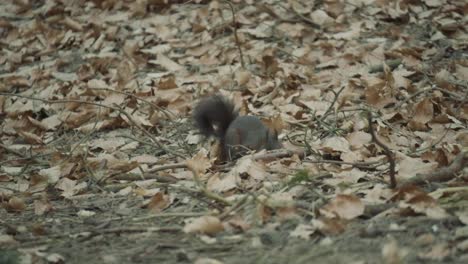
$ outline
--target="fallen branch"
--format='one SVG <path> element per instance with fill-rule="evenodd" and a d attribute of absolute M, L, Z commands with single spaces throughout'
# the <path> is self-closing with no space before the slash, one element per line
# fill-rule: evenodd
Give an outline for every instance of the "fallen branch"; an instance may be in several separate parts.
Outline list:
<path fill-rule="evenodd" d="M 414 177 L 410 178 L 403 183 L 403 186 L 408 185 L 414 185 L 421 184 L 425 182 L 444 182 L 453 179 L 455 175 L 461 171 L 468 166 L 468 150 L 463 152 L 459 153 L 452 163 L 448 166 L 429 173 L 423 174 L 418 174 Z"/>
<path fill-rule="evenodd" d="M 290 157 L 294 155 L 298 155 L 301 159 L 305 157 L 307 155 L 306 151 L 302 150 L 298 150 L 278 149 L 280 150 L 275 150 L 269 151 L 262 153 L 253 154 L 252 158 L 254 159 L 252 160 L 266 160 L 279 158 Z"/>

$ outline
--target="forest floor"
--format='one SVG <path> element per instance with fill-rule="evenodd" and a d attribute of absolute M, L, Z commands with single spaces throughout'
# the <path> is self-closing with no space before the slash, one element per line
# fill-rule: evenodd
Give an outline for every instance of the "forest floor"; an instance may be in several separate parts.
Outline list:
<path fill-rule="evenodd" d="M 117 0 L 70 1 L 48 0 L 6 0 L 0 2 L 0 263 L 293 263 L 468 263 L 468 2 L 461 0 L 416 0 L 412 1 L 342 0 L 313 1 L 301 0 L 172 1 L 154 0 L 129 1 Z M 277 131 L 285 149 L 252 154 L 224 165 L 217 161 L 216 141 L 203 139 L 194 128 L 190 115 L 196 100 L 216 92 L 232 99 L 242 114 L 258 115 L 270 129 Z"/>

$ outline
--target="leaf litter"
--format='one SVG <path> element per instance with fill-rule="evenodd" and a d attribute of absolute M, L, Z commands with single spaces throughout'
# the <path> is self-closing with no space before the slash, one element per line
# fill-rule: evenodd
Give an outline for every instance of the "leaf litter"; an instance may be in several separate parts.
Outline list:
<path fill-rule="evenodd" d="M 54 0 L 32 1 L 3 1 L 0 5 L 0 137 L 0 263 L 120 263 L 124 262 L 203 263 L 416 263 L 462 263 L 468 259 L 467 205 L 468 111 L 467 4 L 463 1 L 431 0 L 405 1 L 352 0 L 304 1 L 157 1 L 124 1 L 114 0 L 65 2 Z M 217 162 L 217 146 L 197 135 L 189 116 L 196 100 L 215 91 L 231 98 L 242 114 L 258 115 L 270 128 L 277 130 L 286 150 L 254 153 L 227 165 Z"/>

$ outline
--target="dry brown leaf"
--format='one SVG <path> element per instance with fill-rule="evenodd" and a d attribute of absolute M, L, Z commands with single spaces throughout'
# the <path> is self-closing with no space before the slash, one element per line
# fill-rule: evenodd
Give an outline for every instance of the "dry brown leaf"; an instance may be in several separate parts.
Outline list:
<path fill-rule="evenodd" d="M 339 194 L 327 204 L 320 209 L 321 214 L 325 215 L 329 218 L 338 218 L 345 219 L 349 220 L 357 217 L 363 214 L 365 206 L 357 196 L 349 195 Z"/>
<path fill-rule="evenodd" d="M 415 106 L 413 118 L 409 124 L 408 123 L 409 128 L 413 129 L 414 130 L 428 130 L 425 126 L 425 124 L 432 120 L 434 115 L 434 110 L 433 103 L 427 98 L 424 99 L 424 100 L 420 102 Z"/>
<path fill-rule="evenodd" d="M 336 186 L 343 183 L 356 183 L 367 175 L 367 173 L 358 169 L 354 168 L 350 170 L 344 170 L 336 174 L 335 174 L 333 178 L 326 179 L 323 181 L 329 184 L 334 185 Z"/>
<path fill-rule="evenodd" d="M 445 210 L 438 205 L 435 199 L 430 196 L 426 194 L 420 194 L 418 195 L 400 203 L 400 207 L 405 208 L 410 208 L 417 213 L 424 213 L 429 217 L 435 219 L 440 219 L 447 218 L 449 215 Z"/>
<path fill-rule="evenodd" d="M 351 149 L 356 149 L 360 148 L 366 144 L 368 144 L 371 140 L 372 139 L 370 134 L 362 131 L 355 131 L 357 132 L 353 132 L 347 135 L 346 139 L 347 139 L 350 145 Z"/>
<path fill-rule="evenodd" d="M 209 178 L 207 183 L 206 186 L 208 190 L 217 192 L 221 193 L 235 189 L 241 181 L 241 179 L 238 174 L 234 173 L 229 173 L 225 175 L 222 175 L 218 173 L 216 173 Z"/>
<path fill-rule="evenodd" d="M 267 177 L 268 173 L 266 171 L 266 166 L 263 164 L 254 160 L 249 156 L 244 156 L 246 157 L 241 158 L 236 165 L 237 166 L 232 169 L 232 173 L 234 174 L 242 177 L 249 176 L 253 179 L 259 181 L 263 180 Z"/>
<path fill-rule="evenodd" d="M 397 179 L 404 180 L 414 177 L 417 174 L 422 174 L 430 172 L 438 166 L 434 163 L 428 163 L 424 162 L 421 158 L 413 158 L 405 155 L 399 152 L 397 152 L 396 156 L 398 161 L 397 164 Z"/>
<path fill-rule="evenodd" d="M 320 231 L 321 232 L 326 235 L 337 235 L 345 231 L 346 226 L 346 222 L 341 219 L 337 219 L 337 218 L 333 219 L 321 218 L 319 219 L 313 219 L 312 222 L 313 228 Z"/>
<path fill-rule="evenodd" d="M 83 31 L 83 26 L 79 23 L 68 16 L 67 15 L 63 21 L 64 24 L 71 29 L 75 31 Z"/>
<path fill-rule="evenodd" d="M 23 131 L 18 131 L 18 134 L 29 144 L 37 144 L 41 145 L 44 144 L 42 138 L 35 134 L 29 132 Z"/>
<path fill-rule="evenodd" d="M 327 153 L 340 152 L 347 152 L 350 150 L 350 146 L 348 142 L 345 138 L 341 137 L 329 137 L 322 141 L 320 145 L 322 150 Z"/>
<path fill-rule="evenodd" d="M 193 171 L 200 175 L 203 175 L 207 170 L 207 169 L 211 167 L 212 161 L 207 157 L 208 153 L 205 149 L 201 149 L 193 158 L 186 161 L 187 165 L 188 168 Z"/>
<path fill-rule="evenodd" d="M 78 183 L 77 181 L 66 178 L 62 178 L 57 182 L 56 187 L 56 188 L 61 190 L 63 191 L 61 195 L 66 198 L 70 198 L 77 194 L 78 194 L 87 188 L 87 183 L 85 182 Z"/>
<path fill-rule="evenodd" d="M 169 206 L 171 202 L 170 199 L 169 195 L 167 195 L 161 192 L 158 192 L 152 197 L 147 205 L 146 205 L 149 210 L 156 213 L 160 212 Z"/>
<path fill-rule="evenodd" d="M 59 165 L 45 169 L 40 170 L 38 173 L 42 176 L 47 177 L 48 181 L 48 183 L 53 184 L 55 184 L 60 178 L 69 174 L 75 165 L 71 163 L 66 163 L 68 164 Z"/>
<path fill-rule="evenodd" d="M 427 252 L 418 254 L 419 257 L 423 259 L 432 260 L 436 260 L 440 261 L 443 260 L 450 255 L 451 251 L 452 251 L 450 246 L 445 243 L 440 243 L 435 245 Z"/>
<path fill-rule="evenodd" d="M 296 227 L 289 235 L 292 237 L 301 238 L 307 240 L 309 240 L 312 234 L 315 233 L 316 229 L 313 226 L 304 224 L 300 224 L 296 226 Z"/>
<path fill-rule="evenodd" d="M 468 211 L 460 211 L 462 212 L 457 212 L 456 214 L 458 217 L 460 221 L 466 225 L 468 225 Z"/>
<path fill-rule="evenodd" d="M 224 228 L 219 218 L 212 216 L 204 216 L 194 219 L 183 228 L 184 232 L 189 233 L 199 233 L 209 235 L 214 235 L 224 230 Z"/>
<path fill-rule="evenodd" d="M 149 60 L 149 64 L 150 63 L 162 66 L 170 72 L 177 72 L 185 69 L 181 66 L 179 64 L 168 57 L 162 54 L 158 54 L 157 59 L 158 60 Z"/>
<path fill-rule="evenodd" d="M 3 234 L 1 234 L 0 237 L 0 246 L 13 246 L 17 244 L 18 243 L 14 238 L 14 237 L 9 235 Z"/>
<path fill-rule="evenodd" d="M 26 209 L 26 205 L 23 199 L 22 199 L 18 197 L 11 197 L 8 202 L 9 203 L 3 203 L 4 208 L 8 211 L 13 212 L 20 212 L 25 210 Z"/>
<path fill-rule="evenodd" d="M 384 246 L 383 244 L 382 251 L 383 259 L 386 264 L 396 264 L 405 263 L 403 261 L 405 257 L 409 252 L 406 249 L 400 248 L 396 240 L 392 238 L 390 242 L 387 242 Z"/>
<path fill-rule="evenodd" d="M 238 85 L 241 86 L 242 86 L 248 83 L 251 77 L 251 76 L 250 72 L 242 70 L 240 70 L 236 72 L 235 77 Z"/>
<path fill-rule="evenodd" d="M 42 215 L 51 211 L 53 208 L 52 203 L 51 205 L 49 201 L 39 200 L 35 200 L 34 203 L 34 211 L 36 215 Z"/>

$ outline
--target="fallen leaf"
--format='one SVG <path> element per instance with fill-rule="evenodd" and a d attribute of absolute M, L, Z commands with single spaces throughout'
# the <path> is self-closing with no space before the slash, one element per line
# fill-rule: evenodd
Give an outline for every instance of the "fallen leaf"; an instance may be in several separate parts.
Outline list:
<path fill-rule="evenodd" d="M 339 194 L 327 204 L 320 209 L 321 214 L 325 215 L 329 218 L 340 218 L 349 220 L 357 217 L 363 214 L 365 206 L 357 196 L 349 195 Z"/>
<path fill-rule="evenodd" d="M 183 229 L 185 233 L 198 233 L 210 235 L 213 235 L 220 232 L 224 230 L 224 228 L 219 218 L 212 216 L 204 216 L 194 219 L 189 223 L 185 225 Z"/>

